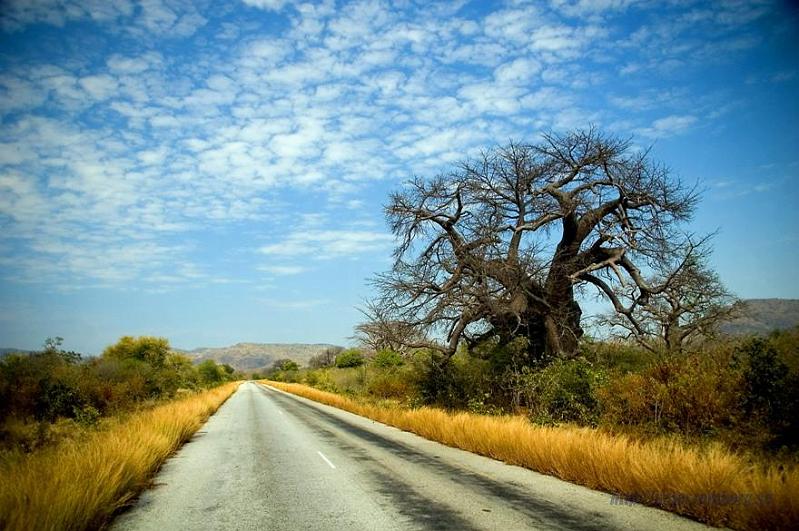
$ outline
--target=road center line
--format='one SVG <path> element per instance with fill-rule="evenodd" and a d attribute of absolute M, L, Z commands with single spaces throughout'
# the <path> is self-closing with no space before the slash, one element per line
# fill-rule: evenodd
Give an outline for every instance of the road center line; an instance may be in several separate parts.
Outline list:
<path fill-rule="evenodd" d="M 320 456 L 332 469 L 336 469 L 336 466 L 320 451 L 317 452 Z"/>

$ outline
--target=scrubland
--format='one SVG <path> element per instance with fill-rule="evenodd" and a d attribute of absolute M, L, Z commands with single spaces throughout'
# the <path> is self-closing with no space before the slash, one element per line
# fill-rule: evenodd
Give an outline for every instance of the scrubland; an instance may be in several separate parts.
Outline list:
<path fill-rule="evenodd" d="M 0 528 L 10 530 L 45 529 L 92 529 L 100 527 L 119 509 L 147 485 L 154 472 L 183 442 L 187 441 L 212 413 L 234 392 L 239 384 L 234 382 L 139 412 L 113 419 L 95 431 L 75 440 L 67 440 L 32 453 L 20 455 L 3 463 L 0 470 Z"/>
<path fill-rule="evenodd" d="M 799 527 L 799 460 L 797 456 L 797 399 L 799 331 L 794 330 L 765 337 L 716 340 L 680 355 L 652 354 L 625 344 L 587 342 L 579 359 L 553 362 L 537 367 L 498 372 L 490 354 L 462 352 L 445 365 L 431 363 L 428 353 L 402 357 L 385 353 L 363 353 L 360 361 L 352 363 L 353 352 L 346 352 L 346 366 L 275 372 L 268 383 L 288 392 L 356 413 L 419 435 L 426 438 L 548 474 L 633 501 L 673 511 L 713 525 L 742 529 L 795 529 Z"/>

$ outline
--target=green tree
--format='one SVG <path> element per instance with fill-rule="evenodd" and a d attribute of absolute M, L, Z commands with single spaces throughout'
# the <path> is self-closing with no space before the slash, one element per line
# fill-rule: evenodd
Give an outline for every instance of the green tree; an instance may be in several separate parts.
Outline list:
<path fill-rule="evenodd" d="M 275 371 L 295 371 L 299 370 L 299 365 L 294 361 L 290 359 L 286 358 L 277 360 L 273 363 L 272 370 Z"/>
<path fill-rule="evenodd" d="M 377 352 L 373 358 L 372 363 L 375 367 L 382 368 L 390 368 L 400 366 L 404 364 L 404 359 L 400 354 L 392 350 L 385 349 Z"/>
<path fill-rule="evenodd" d="M 117 343 L 106 348 L 103 353 L 104 357 L 123 360 L 129 359 L 133 359 L 147 363 L 153 367 L 158 368 L 163 368 L 167 357 L 170 351 L 170 347 L 167 339 L 158 337 L 146 336 L 141 336 L 136 338 L 129 336 L 123 336 Z"/>
<path fill-rule="evenodd" d="M 355 367 L 362 366 L 365 362 L 363 354 L 357 349 L 349 349 L 344 351 L 336 357 L 336 366 L 340 368 Z"/>
<path fill-rule="evenodd" d="M 224 380 L 224 370 L 214 361 L 209 359 L 200 363 L 197 368 L 203 382 L 209 385 L 218 384 Z"/>

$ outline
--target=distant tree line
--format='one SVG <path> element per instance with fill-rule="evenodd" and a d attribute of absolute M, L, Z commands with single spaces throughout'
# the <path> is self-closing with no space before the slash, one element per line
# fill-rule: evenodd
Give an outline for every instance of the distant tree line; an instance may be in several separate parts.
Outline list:
<path fill-rule="evenodd" d="M 234 378 L 234 369 L 228 365 L 218 365 L 211 359 L 194 366 L 188 357 L 171 351 L 168 341 L 162 337 L 135 337 L 124 336 L 116 343 L 106 348 L 100 356 L 84 358 L 78 353 L 61 349 L 63 339 L 59 337 L 46 339 L 43 350 L 28 354 L 9 354 L 0 359 L 0 443 L 14 441 L 14 426 L 30 423 L 52 423 L 60 419 L 69 419 L 86 424 L 94 423 L 103 416 L 123 411 L 154 400 L 174 397 L 180 392 L 215 386 Z"/>

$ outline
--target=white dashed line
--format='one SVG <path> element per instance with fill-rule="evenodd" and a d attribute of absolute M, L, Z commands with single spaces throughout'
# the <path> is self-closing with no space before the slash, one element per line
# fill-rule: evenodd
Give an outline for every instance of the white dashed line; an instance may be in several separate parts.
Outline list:
<path fill-rule="evenodd" d="M 322 458 L 332 469 L 336 469 L 336 466 L 320 451 L 317 452 Z"/>

